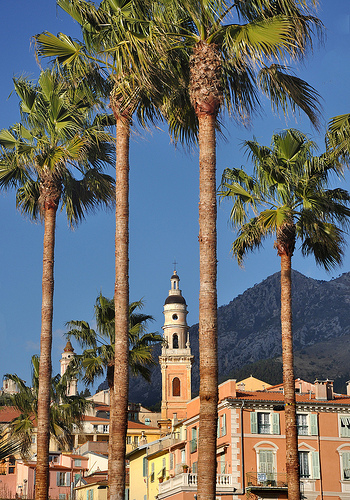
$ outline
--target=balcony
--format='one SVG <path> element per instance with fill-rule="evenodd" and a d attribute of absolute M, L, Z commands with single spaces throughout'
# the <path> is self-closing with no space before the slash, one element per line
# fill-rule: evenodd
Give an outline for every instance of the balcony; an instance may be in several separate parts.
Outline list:
<path fill-rule="evenodd" d="M 189 473 L 183 473 L 175 476 L 159 484 L 159 492 L 158 497 L 160 500 L 164 497 L 169 495 L 170 492 L 174 494 L 180 492 L 191 491 L 196 492 L 197 488 L 197 474 Z M 222 494 L 226 493 L 227 494 L 232 493 L 236 490 L 233 486 L 233 479 L 232 475 L 228 474 L 218 474 L 216 477 L 216 492 Z"/>
<path fill-rule="evenodd" d="M 248 490 L 255 490 L 259 491 L 266 490 L 283 490 L 287 491 L 287 477 L 286 473 L 270 473 L 252 472 L 246 473 L 247 487 Z"/>

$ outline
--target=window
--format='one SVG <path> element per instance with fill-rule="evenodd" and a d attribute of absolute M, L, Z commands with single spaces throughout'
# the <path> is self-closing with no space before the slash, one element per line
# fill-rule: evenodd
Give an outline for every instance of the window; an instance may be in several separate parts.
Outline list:
<path fill-rule="evenodd" d="M 227 432 L 226 429 L 226 414 L 223 414 L 221 417 L 221 436 L 225 436 Z"/>
<path fill-rule="evenodd" d="M 145 417 L 145 425 L 150 425 L 151 423 L 151 419 L 147 417 L 146 419 Z"/>
<path fill-rule="evenodd" d="M 154 462 L 152 462 L 151 465 L 151 470 L 150 481 L 153 482 L 154 482 L 155 477 L 154 468 Z"/>
<path fill-rule="evenodd" d="M 343 437 L 350 437 L 350 416 L 341 416 L 340 419 L 340 436 Z"/>
<path fill-rule="evenodd" d="M 297 423 L 298 435 L 302 436 L 303 435 L 318 435 L 318 433 L 317 414 L 297 414 Z"/>
<path fill-rule="evenodd" d="M 172 388 L 173 396 L 180 396 L 180 379 L 177 377 L 175 377 L 172 382 Z"/>
<path fill-rule="evenodd" d="M 139 442 L 139 437 L 138 436 L 134 436 L 134 443 L 137 447 Z"/>
<path fill-rule="evenodd" d="M 197 428 L 195 427 L 194 426 L 191 430 L 191 438 L 190 449 L 191 453 L 197 451 Z"/>
<path fill-rule="evenodd" d="M 108 428 L 109 426 L 104 424 L 103 427 L 103 433 L 108 433 Z"/>
<path fill-rule="evenodd" d="M 309 452 L 304 451 L 300 451 L 299 454 L 300 475 L 301 478 L 309 478 L 310 476 L 309 463 Z"/>
<path fill-rule="evenodd" d="M 192 473 L 196 474 L 197 472 L 198 474 L 198 462 L 193 462 L 192 465 Z"/>
<path fill-rule="evenodd" d="M 350 480 L 350 452 L 344 452 L 341 454 L 342 458 L 342 479 L 345 480 Z"/>
<path fill-rule="evenodd" d="M 279 418 L 279 414 L 271 412 L 272 413 L 264 412 L 253 412 L 249 415 L 251 415 L 251 433 L 266 434 L 280 434 Z"/>
<path fill-rule="evenodd" d="M 305 414 L 297 414 L 297 423 L 298 435 L 308 435 L 308 426 L 307 415 Z M 300 452 L 303 453 L 305 452 Z M 300 456 L 299 459 L 300 461 Z"/>
<path fill-rule="evenodd" d="M 174 467 L 174 453 L 170 453 L 169 456 L 169 468 L 171 471 Z"/>
<path fill-rule="evenodd" d="M 165 478 L 166 474 L 166 460 L 164 457 L 162 460 L 162 466 L 161 477 Z"/>
<path fill-rule="evenodd" d="M 177 334 L 173 334 L 173 349 L 178 349 L 179 347 L 178 336 Z"/>
<path fill-rule="evenodd" d="M 270 434 L 270 414 L 268 413 L 258 413 L 257 417 L 258 427 L 258 433 L 261 434 Z"/>
<path fill-rule="evenodd" d="M 89 489 L 88 491 L 87 489 L 87 500 L 93 500 L 93 489 Z"/>
<path fill-rule="evenodd" d="M 309 479 L 307 478 L 316 479 L 320 479 L 319 453 L 315 451 L 299 451 L 299 456 L 300 478 L 303 479 Z"/>
<path fill-rule="evenodd" d="M 81 467 L 81 459 L 74 459 L 74 466 L 77 467 Z"/>
<path fill-rule="evenodd" d="M 220 474 L 225 474 L 226 472 L 226 466 L 225 457 L 225 453 L 222 453 L 220 456 Z"/>
<path fill-rule="evenodd" d="M 261 473 L 272 474 L 274 471 L 274 452 L 271 450 L 259 450 L 258 457 L 259 466 L 258 464 L 259 471 Z"/>
<path fill-rule="evenodd" d="M 60 493 L 59 496 L 59 500 L 66 500 L 66 494 L 64 494 Z"/>
<path fill-rule="evenodd" d="M 93 427 L 93 431 L 97 433 L 98 431 L 98 425 L 95 425 L 94 423 Z"/>
<path fill-rule="evenodd" d="M 70 486 L 70 472 L 57 472 L 57 486 Z"/>
<path fill-rule="evenodd" d="M 131 445 L 132 443 L 132 437 L 131 436 L 127 436 L 126 440 L 126 444 Z"/>
<path fill-rule="evenodd" d="M 12 455 L 9 459 L 9 466 L 8 473 L 10 474 L 14 474 L 15 472 L 15 464 L 16 462 L 14 457 Z"/>
<path fill-rule="evenodd" d="M 143 460 L 143 477 L 147 477 L 148 475 L 148 462 L 147 457 L 144 457 Z"/>

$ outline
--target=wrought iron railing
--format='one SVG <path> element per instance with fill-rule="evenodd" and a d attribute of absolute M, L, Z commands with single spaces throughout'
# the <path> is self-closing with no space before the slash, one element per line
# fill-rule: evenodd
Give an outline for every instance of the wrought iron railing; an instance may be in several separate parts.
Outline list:
<path fill-rule="evenodd" d="M 286 473 L 278 473 L 274 472 L 270 473 L 254 472 L 250 472 L 246 474 L 247 484 L 247 488 L 257 487 L 258 488 L 272 487 L 277 488 L 287 488 L 287 477 Z"/>

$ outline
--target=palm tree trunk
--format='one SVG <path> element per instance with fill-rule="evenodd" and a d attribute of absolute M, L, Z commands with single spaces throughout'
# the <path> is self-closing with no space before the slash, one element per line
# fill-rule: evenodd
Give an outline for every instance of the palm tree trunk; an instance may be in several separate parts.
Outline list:
<path fill-rule="evenodd" d="M 215 134 L 216 114 L 199 114 L 199 143 L 200 151 L 199 155 L 200 177 L 199 228 L 200 270 L 199 319 L 200 384 L 200 403 L 198 455 L 198 500 L 215 500 L 216 482 L 216 449 L 217 427 L 218 381 L 217 340 L 217 293 L 216 289 L 217 273 L 216 228 L 217 209 L 216 204 L 216 147 Z"/>
<path fill-rule="evenodd" d="M 115 309 L 115 352 L 114 375 L 114 393 L 111 399 L 112 403 L 110 410 L 110 450 L 111 454 L 109 458 L 109 500 L 124 500 L 125 490 L 125 460 L 128 406 L 128 388 L 129 384 L 128 355 L 129 307 L 129 198 L 129 152 L 130 118 L 119 114 L 115 113 L 117 121 L 116 166 L 116 222 L 115 245 L 115 291 L 114 295 Z"/>
<path fill-rule="evenodd" d="M 51 357 L 52 335 L 53 304 L 54 282 L 54 261 L 55 229 L 57 205 L 44 208 L 44 230 L 43 253 L 42 297 L 41 336 L 39 374 L 38 403 L 37 425 L 38 429 L 37 434 L 37 458 L 36 475 L 35 500 L 47 500 L 48 496 L 49 482 L 49 464 L 50 420 L 50 393 L 52 368 Z"/>
<path fill-rule="evenodd" d="M 298 441 L 296 417 L 296 410 L 295 387 L 293 359 L 292 315 L 291 275 L 291 254 L 281 253 L 281 319 L 282 341 L 283 374 L 285 409 L 286 443 L 286 466 L 288 486 L 288 500 L 300 500 L 300 480 L 298 452 Z"/>

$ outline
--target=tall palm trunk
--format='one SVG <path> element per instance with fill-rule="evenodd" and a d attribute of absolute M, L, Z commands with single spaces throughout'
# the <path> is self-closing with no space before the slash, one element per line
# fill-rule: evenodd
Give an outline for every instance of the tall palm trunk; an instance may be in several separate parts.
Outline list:
<path fill-rule="evenodd" d="M 53 306 L 54 280 L 54 258 L 55 232 L 57 205 L 56 203 L 49 204 L 45 202 L 44 211 L 44 231 L 43 254 L 42 297 L 41 333 L 39 375 L 38 401 L 37 434 L 37 460 L 36 475 L 35 500 L 47 500 L 49 487 L 49 464 L 50 420 L 50 394 L 52 365 L 51 360 L 52 332 Z"/>
<path fill-rule="evenodd" d="M 216 228 L 216 165 L 215 142 L 215 123 L 216 117 L 212 115 L 199 117 L 200 175 L 199 232 L 200 264 L 199 324 L 200 380 L 200 406 L 199 429 L 200 437 L 198 447 L 198 496 L 199 500 L 208 499 L 215 499 L 216 485 L 216 449 L 217 427 L 218 381 L 217 338 L 217 293 L 216 289 L 217 273 Z"/>
<path fill-rule="evenodd" d="M 116 222 L 115 245 L 115 291 L 114 295 L 115 311 L 115 351 L 114 374 L 114 390 L 111 398 L 110 419 L 110 436 L 109 479 L 109 500 L 124 500 L 125 484 L 125 459 L 127 426 L 129 373 L 128 363 L 129 299 L 129 258 L 128 254 L 129 248 L 129 152 L 130 118 L 127 113 L 121 114 L 116 103 L 112 103 L 112 108 L 116 118 L 117 137 L 116 148 Z"/>
<path fill-rule="evenodd" d="M 217 252 L 216 217 L 217 213 L 216 200 L 216 140 L 215 136 L 216 120 L 221 100 L 221 58 L 214 45 L 209 45 L 201 40 L 194 48 L 190 63 L 191 71 L 190 93 L 192 102 L 199 122 L 199 146 L 200 188 L 199 221 L 200 277 L 199 312 L 200 389 L 200 402 L 198 460 L 198 486 L 197 491 L 199 500 L 214 500 L 216 491 L 216 447 L 217 425 L 218 381 L 217 341 Z"/>
<path fill-rule="evenodd" d="M 296 415 L 295 380 L 294 375 L 293 352 L 292 319 L 291 269 L 291 258 L 294 250 L 295 240 L 295 227 L 287 225 L 282 228 L 277 238 L 277 243 L 278 253 L 281 258 L 281 320 L 282 342 L 283 375 L 285 410 L 286 442 L 286 465 L 288 488 L 288 500 L 300 500 L 300 480 L 298 450 L 298 441 Z"/>

